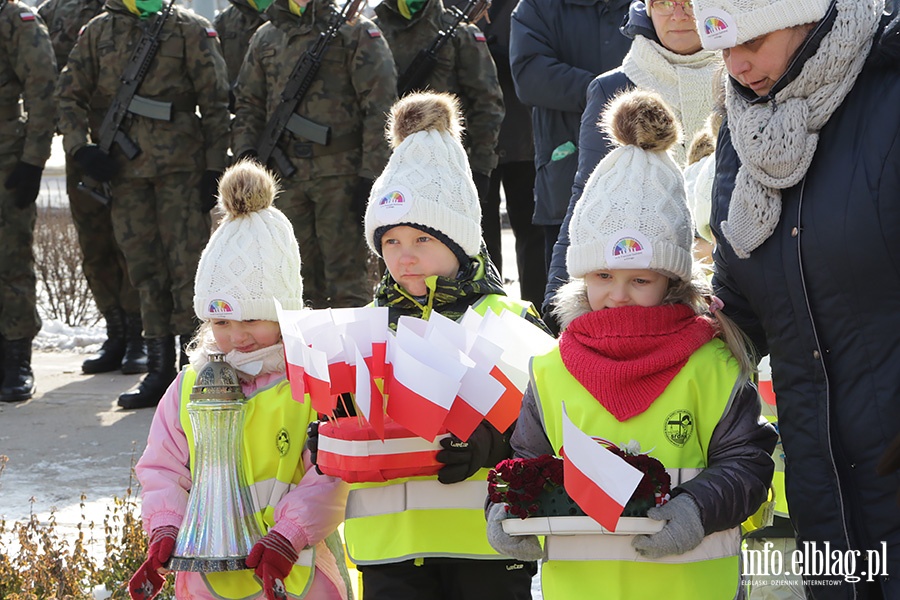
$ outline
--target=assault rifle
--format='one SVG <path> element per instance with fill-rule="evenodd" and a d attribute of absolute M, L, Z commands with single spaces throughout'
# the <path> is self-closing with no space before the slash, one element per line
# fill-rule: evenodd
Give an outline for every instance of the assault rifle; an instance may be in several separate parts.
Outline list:
<path fill-rule="evenodd" d="M 453 21 L 451 25 L 442 29 L 428 47 L 420 50 L 407 68 L 398 79 L 398 96 L 402 97 L 414 90 L 421 89 L 437 63 L 437 57 L 442 48 L 446 45 L 455 34 L 457 29 L 464 19 L 475 24 L 490 7 L 490 0 L 469 0 L 461 11 L 456 5 L 448 9 L 453 15 Z"/>
<path fill-rule="evenodd" d="M 295 111 L 312 84 L 322 63 L 323 58 L 330 42 L 338 35 L 341 26 L 355 17 L 362 0 L 349 0 L 340 11 L 333 9 L 333 14 L 326 28 L 304 53 L 293 69 L 281 95 L 281 99 L 267 123 L 257 143 L 258 161 L 265 166 L 271 158 L 283 177 L 290 177 L 296 170 L 278 143 L 285 129 L 318 144 L 327 145 L 330 140 L 331 129 L 300 116 Z"/>
<path fill-rule="evenodd" d="M 129 160 L 134 159 L 141 151 L 140 147 L 122 131 L 122 123 L 127 113 L 143 114 L 152 118 L 162 118 L 168 110 L 168 121 L 171 117 L 171 104 L 140 97 L 135 95 L 143 81 L 160 45 L 160 35 L 166 21 L 173 10 L 175 0 L 169 0 L 150 25 L 146 27 L 120 79 L 121 83 L 113 100 L 106 113 L 97 133 L 97 146 L 109 155 L 114 144 L 118 145 Z M 105 182 L 101 185 L 101 191 L 82 182 L 78 184 L 78 188 L 106 206 L 110 202 L 109 184 Z"/>

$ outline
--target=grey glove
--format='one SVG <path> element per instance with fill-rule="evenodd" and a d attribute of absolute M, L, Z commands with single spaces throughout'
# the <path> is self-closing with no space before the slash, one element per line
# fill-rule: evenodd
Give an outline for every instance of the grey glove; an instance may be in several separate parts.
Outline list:
<path fill-rule="evenodd" d="M 502 523 L 507 517 L 505 504 L 495 503 L 490 506 L 487 516 L 487 535 L 489 543 L 498 553 L 524 561 L 537 561 L 543 557 L 543 550 L 536 535 L 511 536 L 503 530 Z"/>
<path fill-rule="evenodd" d="M 668 521 L 660 531 L 652 535 L 637 535 L 632 542 L 633 547 L 644 557 L 654 559 L 669 555 L 680 555 L 697 547 L 706 535 L 701 521 L 699 507 L 690 495 L 682 493 L 660 507 L 650 509 L 646 515 L 651 519 Z"/>

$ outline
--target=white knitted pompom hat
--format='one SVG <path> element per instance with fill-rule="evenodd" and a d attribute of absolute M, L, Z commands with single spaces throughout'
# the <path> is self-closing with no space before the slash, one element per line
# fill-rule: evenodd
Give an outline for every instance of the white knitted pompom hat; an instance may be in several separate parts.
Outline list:
<path fill-rule="evenodd" d="M 680 130 L 673 113 L 658 93 L 641 90 L 634 90 L 615 97 L 604 111 L 602 124 L 608 136 L 619 145 L 600 162 L 587 181 L 581 198 L 576 205 L 569 227 L 570 244 L 567 254 L 567 266 L 570 277 L 579 278 L 598 270 L 627 269 L 648 269 L 658 271 L 672 278 L 690 281 L 692 274 L 692 257 L 693 227 L 685 196 L 683 178 L 680 170 L 666 151 L 680 138 Z"/>
<path fill-rule="evenodd" d="M 458 99 L 450 94 L 426 92 L 411 94 L 394 103 L 387 125 L 387 135 L 394 150 L 384 171 L 374 182 L 364 218 L 366 240 L 373 252 L 381 256 L 381 236 L 393 226 L 407 225 L 429 231 L 454 251 L 461 263 L 478 254 L 481 246 L 481 209 L 466 153 L 461 142 L 461 120 Z"/>
<path fill-rule="evenodd" d="M 262 320 L 277 321 L 275 298 L 287 309 L 303 308 L 300 252 L 291 224 L 282 212 L 272 206 L 279 189 L 273 175 L 254 161 L 246 160 L 235 164 L 224 173 L 219 183 L 219 198 L 227 214 L 210 239 L 200 258 L 195 279 L 193 307 L 199 319 Z"/>
<path fill-rule="evenodd" d="M 832 0 L 694 0 L 694 14 L 703 47 L 708 50 L 714 50 L 730 48 L 771 32 L 799 25 L 818 22 L 823 19 Z"/>

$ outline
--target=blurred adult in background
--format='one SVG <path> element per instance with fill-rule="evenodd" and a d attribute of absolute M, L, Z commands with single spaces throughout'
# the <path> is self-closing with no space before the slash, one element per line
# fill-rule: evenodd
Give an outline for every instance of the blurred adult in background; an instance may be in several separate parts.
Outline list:
<path fill-rule="evenodd" d="M 716 144 L 711 227 L 717 243 L 713 284 L 727 314 L 750 336 L 759 355 L 769 354 L 785 456 L 786 491 L 799 548 L 828 548 L 833 555 L 859 557 L 848 575 L 829 576 L 820 568 L 804 572 L 807 596 L 819 599 L 892 599 L 900 597 L 900 513 L 895 502 L 900 473 L 876 474 L 876 464 L 900 427 L 900 368 L 900 313 L 897 309 L 900 287 L 897 259 L 900 254 L 900 145 L 900 18 L 884 19 L 885 0 L 695 0 L 695 11 L 704 47 L 721 50 L 730 78 L 726 87 L 726 117 Z M 868 552 L 879 555 L 882 561 L 865 560 Z"/>
<path fill-rule="evenodd" d="M 53 92 L 56 79 L 56 63 L 46 27 L 30 8 L 13 0 L 0 0 L 0 127 L 0 215 L 0 366 L 0 402 L 28 400 L 34 394 L 34 380 L 31 365 L 32 341 L 42 327 L 36 308 L 36 276 L 34 268 L 33 237 L 37 211 L 35 204 L 39 191 L 44 164 L 49 157 L 55 114 Z"/>
<path fill-rule="evenodd" d="M 70 208 L 82 255 L 82 269 L 98 309 L 105 320 L 107 337 L 97 355 L 84 361 L 81 367 L 84 373 L 102 373 L 117 370 L 127 374 L 142 373 L 147 371 L 147 358 L 143 341 L 139 294 L 129 279 L 124 255 L 115 239 L 109 208 L 77 189 L 83 177 L 72 157 L 66 156 L 66 188 Z M 63 69 L 76 42 L 80 29 L 89 21 L 103 11 L 103 0 L 47 0 L 38 7 L 38 13 L 47 25 L 59 69 Z"/>
<path fill-rule="evenodd" d="M 550 258 L 567 208 L 578 160 L 579 123 L 586 104 L 586 90 L 594 77 L 619 66 L 632 42 L 617 31 L 628 10 L 629 0 L 521 0 L 512 13 L 510 37 L 510 62 L 516 92 L 520 101 L 531 108 L 535 151 L 535 211 L 532 222 L 544 230 L 544 269 L 549 268 Z"/>
<path fill-rule="evenodd" d="M 488 49 L 484 33 L 477 27 L 464 21 L 458 28 L 455 35 L 440 51 L 436 65 L 419 89 L 455 94 L 462 105 L 466 132 L 464 141 L 479 198 L 483 202 L 487 197 L 491 173 L 498 164 L 497 149 L 498 138 L 504 115 L 503 98 L 494 61 Z M 443 6 L 442 0 L 383 0 L 375 9 L 375 22 L 382 31 L 390 47 L 400 80 L 420 50 L 428 47 L 441 30 L 452 24 L 454 14 Z"/>
<path fill-rule="evenodd" d="M 229 0 L 229 6 L 217 14 L 213 22 L 214 27 L 218 33 L 223 55 L 226 65 L 229 84 L 233 86 L 236 80 L 249 44 L 250 39 L 255 32 L 267 19 L 264 12 L 271 4 L 273 0 Z"/>
<path fill-rule="evenodd" d="M 118 144 L 113 144 L 109 152 L 97 145 L 101 135 L 100 126 L 121 85 L 122 76 L 143 33 L 160 14 L 163 5 L 160 0 L 106 0 L 106 11 L 89 22 L 83 29 L 58 80 L 59 126 L 67 153 L 91 181 L 107 183 L 113 230 L 126 259 L 129 278 L 138 290 L 148 358 L 148 372 L 136 388 L 120 395 L 118 405 L 124 408 L 154 407 L 176 374 L 176 365 L 188 363 L 184 349 L 197 326 L 193 308 L 193 281 L 199 257 L 210 235 L 210 211 L 216 202 L 217 180 L 225 166 L 229 128 L 227 75 L 216 34 L 209 21 L 176 4 L 161 30 L 159 47 L 142 80 L 121 129 L 141 150 L 130 160 Z M 180 359 L 176 360 L 175 334 L 179 335 L 182 348 Z"/>
<path fill-rule="evenodd" d="M 521 298 L 529 301 L 536 307 L 541 305 L 546 279 L 546 271 L 542 268 L 544 248 L 542 229 L 532 223 L 534 211 L 534 147 L 530 108 L 521 103 L 516 95 L 509 60 L 510 18 L 518 0 L 493 0 L 486 16 L 477 24 L 486 36 L 488 48 L 495 63 L 502 93 L 505 112 L 499 135 L 497 148 L 498 164 L 491 174 L 487 196 L 482 201 L 482 223 L 483 237 L 489 253 L 502 276 L 503 264 L 501 239 L 500 194 L 501 184 L 504 191 L 507 215 L 515 237 L 516 258 Z M 451 3 L 461 8 L 467 3 L 462 0 L 455 0 Z"/>
<path fill-rule="evenodd" d="M 714 75 L 723 67 L 719 53 L 702 49 L 696 27 L 691 0 L 683 2 L 668 0 L 635 0 L 630 7 L 628 17 L 621 29 L 622 34 L 633 40 L 632 46 L 619 67 L 595 78 L 590 84 L 587 95 L 587 106 L 582 116 L 579 137 L 578 169 L 572 187 L 568 207 L 552 256 L 546 294 L 544 298 L 544 313 L 548 309 L 558 288 L 569 280 L 565 255 L 569 246 L 568 225 L 575 207 L 580 199 L 587 179 L 598 163 L 614 146 L 598 125 L 598 118 L 611 98 L 625 90 L 636 87 L 659 92 L 672 108 L 683 132 L 681 141 L 669 152 L 680 168 L 686 163 L 686 149 L 695 135 L 703 126 L 715 103 L 716 91 L 713 81 Z"/>

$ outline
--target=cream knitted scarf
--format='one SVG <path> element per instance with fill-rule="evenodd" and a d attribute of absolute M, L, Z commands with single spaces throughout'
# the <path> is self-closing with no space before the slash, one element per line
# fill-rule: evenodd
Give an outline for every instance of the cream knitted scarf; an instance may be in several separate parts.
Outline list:
<path fill-rule="evenodd" d="M 682 143 L 674 145 L 670 153 L 677 164 L 683 168 L 686 161 L 686 151 L 695 133 L 701 129 L 714 104 L 713 76 L 722 63 L 718 52 L 702 50 L 689 55 L 681 55 L 670 51 L 659 44 L 638 34 L 634 39 L 630 50 L 623 60 L 622 69 L 626 76 L 639 88 L 657 91 L 672 108 L 683 129 Z"/>
<path fill-rule="evenodd" d="M 733 144 L 741 163 L 736 178 L 727 219 L 721 223 L 721 230 L 739 258 L 746 258 L 772 234 L 780 218 L 781 210 L 781 190 L 794 186 L 805 176 L 815 153 L 820 131 L 852 88 L 868 56 L 884 5 L 884 0 L 836 0 L 837 16 L 832 28 L 823 38 L 817 52 L 806 61 L 797 77 L 776 94 L 774 100 L 766 104 L 751 104 L 729 85 L 726 94 L 727 118 Z"/>

